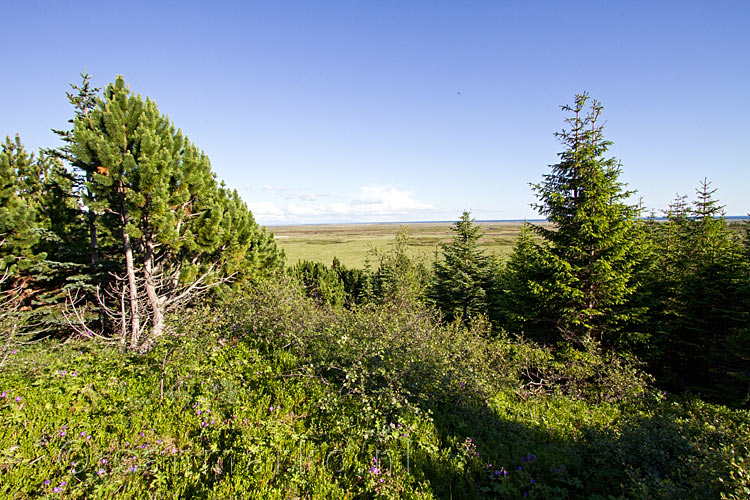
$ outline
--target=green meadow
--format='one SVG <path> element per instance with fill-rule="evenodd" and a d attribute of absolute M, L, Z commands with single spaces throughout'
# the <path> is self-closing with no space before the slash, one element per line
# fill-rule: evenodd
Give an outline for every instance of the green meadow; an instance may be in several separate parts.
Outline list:
<path fill-rule="evenodd" d="M 398 231 L 402 228 L 406 228 L 411 239 L 406 253 L 412 258 L 428 263 L 434 260 L 440 244 L 450 241 L 453 235 L 451 222 L 425 222 L 421 223 L 337 224 L 284 226 L 269 226 L 268 229 L 274 233 L 276 243 L 285 251 L 288 265 L 293 265 L 301 260 L 315 261 L 330 265 L 335 256 L 347 267 L 364 268 L 369 258 L 372 262 L 373 251 L 385 251 L 391 246 Z M 518 222 L 477 222 L 483 233 L 478 245 L 492 255 L 504 260 L 510 253 L 523 224 Z"/>

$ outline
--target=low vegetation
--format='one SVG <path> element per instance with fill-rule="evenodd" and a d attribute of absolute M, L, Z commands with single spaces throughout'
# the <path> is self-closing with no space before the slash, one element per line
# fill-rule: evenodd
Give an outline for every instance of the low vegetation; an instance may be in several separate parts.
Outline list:
<path fill-rule="evenodd" d="M 750 417 L 748 413 L 666 394 L 648 384 L 648 377 L 626 361 L 591 351 L 547 349 L 525 341 L 489 337 L 489 325 L 477 322 L 470 328 L 441 324 L 430 311 L 416 304 L 385 304 L 334 310 L 304 296 L 295 285 L 266 283 L 258 286 L 220 311 L 205 309 L 182 315 L 173 337 L 145 355 L 123 355 L 114 347 L 88 342 L 70 342 L 59 347 L 44 343 L 12 355 L 2 374 L 0 412 L 5 423 L 0 439 L 3 496 L 66 498 L 119 497 L 198 498 L 707 498 L 745 498 L 750 447 Z"/>

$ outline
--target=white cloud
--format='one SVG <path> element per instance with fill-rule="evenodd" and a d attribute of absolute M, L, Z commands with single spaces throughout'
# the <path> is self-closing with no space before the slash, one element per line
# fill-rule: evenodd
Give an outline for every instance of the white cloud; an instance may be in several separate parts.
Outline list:
<path fill-rule="evenodd" d="M 360 188 L 360 197 L 352 202 L 352 207 L 355 213 L 384 215 L 393 214 L 404 214 L 434 209 L 432 205 L 420 202 L 412 198 L 412 192 L 406 191 L 402 191 L 390 186 L 365 186 Z"/>
<path fill-rule="evenodd" d="M 248 206 L 256 219 L 279 218 L 283 218 L 285 214 L 284 210 L 276 205 L 274 202 L 249 202 Z"/>
<path fill-rule="evenodd" d="M 291 203 L 281 206 L 275 202 L 257 202 L 248 204 L 257 220 L 264 224 L 287 223 L 307 223 L 344 221 L 348 222 L 385 220 L 398 218 L 417 219 L 429 212 L 435 210 L 435 206 L 415 200 L 411 191 L 400 190 L 391 186 L 363 186 L 355 196 L 347 202 L 338 201 L 326 204 L 314 202 L 321 197 L 330 195 L 298 195 L 280 194 L 285 200 L 299 199 L 305 202 L 304 204 Z M 278 187 L 272 191 L 282 191 Z"/>

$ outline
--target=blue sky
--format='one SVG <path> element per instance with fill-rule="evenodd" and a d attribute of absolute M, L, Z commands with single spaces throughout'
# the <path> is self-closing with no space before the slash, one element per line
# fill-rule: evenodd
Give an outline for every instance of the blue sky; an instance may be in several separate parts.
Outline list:
<path fill-rule="evenodd" d="M 370 221 L 454 220 L 467 208 L 478 219 L 536 218 L 529 182 L 539 182 L 562 149 L 553 133 L 562 129 L 565 115 L 558 106 L 571 102 L 575 93 L 586 91 L 604 104 L 605 136 L 615 143 L 609 152 L 623 163 L 623 178 L 649 208 L 662 209 L 678 194 L 692 195 L 700 180 L 708 177 L 730 216 L 750 213 L 750 154 L 750 2 L 369 1 L 179 2 L 40 2 L 32 0 L 7 5 L 0 37 L 5 55 L 0 86 L 0 136 L 19 133 L 28 149 L 58 145 L 49 128 L 64 128 L 72 112 L 64 93 L 87 70 L 97 86 L 104 86 L 121 73 L 133 91 L 149 97 L 210 157 L 218 177 L 239 191 L 262 224 Z"/>

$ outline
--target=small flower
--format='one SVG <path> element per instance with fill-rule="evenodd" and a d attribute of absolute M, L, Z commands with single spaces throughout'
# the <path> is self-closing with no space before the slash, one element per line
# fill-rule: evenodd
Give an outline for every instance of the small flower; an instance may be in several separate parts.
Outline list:
<path fill-rule="evenodd" d="M 129 467 L 129 471 L 132 473 L 135 473 L 137 471 L 137 467 L 136 465 L 132 465 Z"/>
<path fill-rule="evenodd" d="M 66 431 L 62 430 L 61 432 L 60 430 L 60 436 L 62 437 L 66 436 Z"/>
<path fill-rule="evenodd" d="M 101 475 L 105 474 L 105 470 L 104 469 L 101 469 L 97 470 L 97 475 L 101 476 Z"/>
<path fill-rule="evenodd" d="M 3 391 L 0 395 L 0 398 L 5 398 L 7 396 L 8 392 L 8 390 Z"/>
<path fill-rule="evenodd" d="M 23 399 L 19 396 L 16 396 L 15 398 L 15 402 L 19 402 Z"/>
<path fill-rule="evenodd" d="M 108 462 L 108 460 L 103 458 L 101 461 L 102 464 L 107 464 Z"/>
<path fill-rule="evenodd" d="M 51 481 L 49 480 L 45 480 L 44 479 L 43 484 L 47 485 L 51 484 Z"/>

